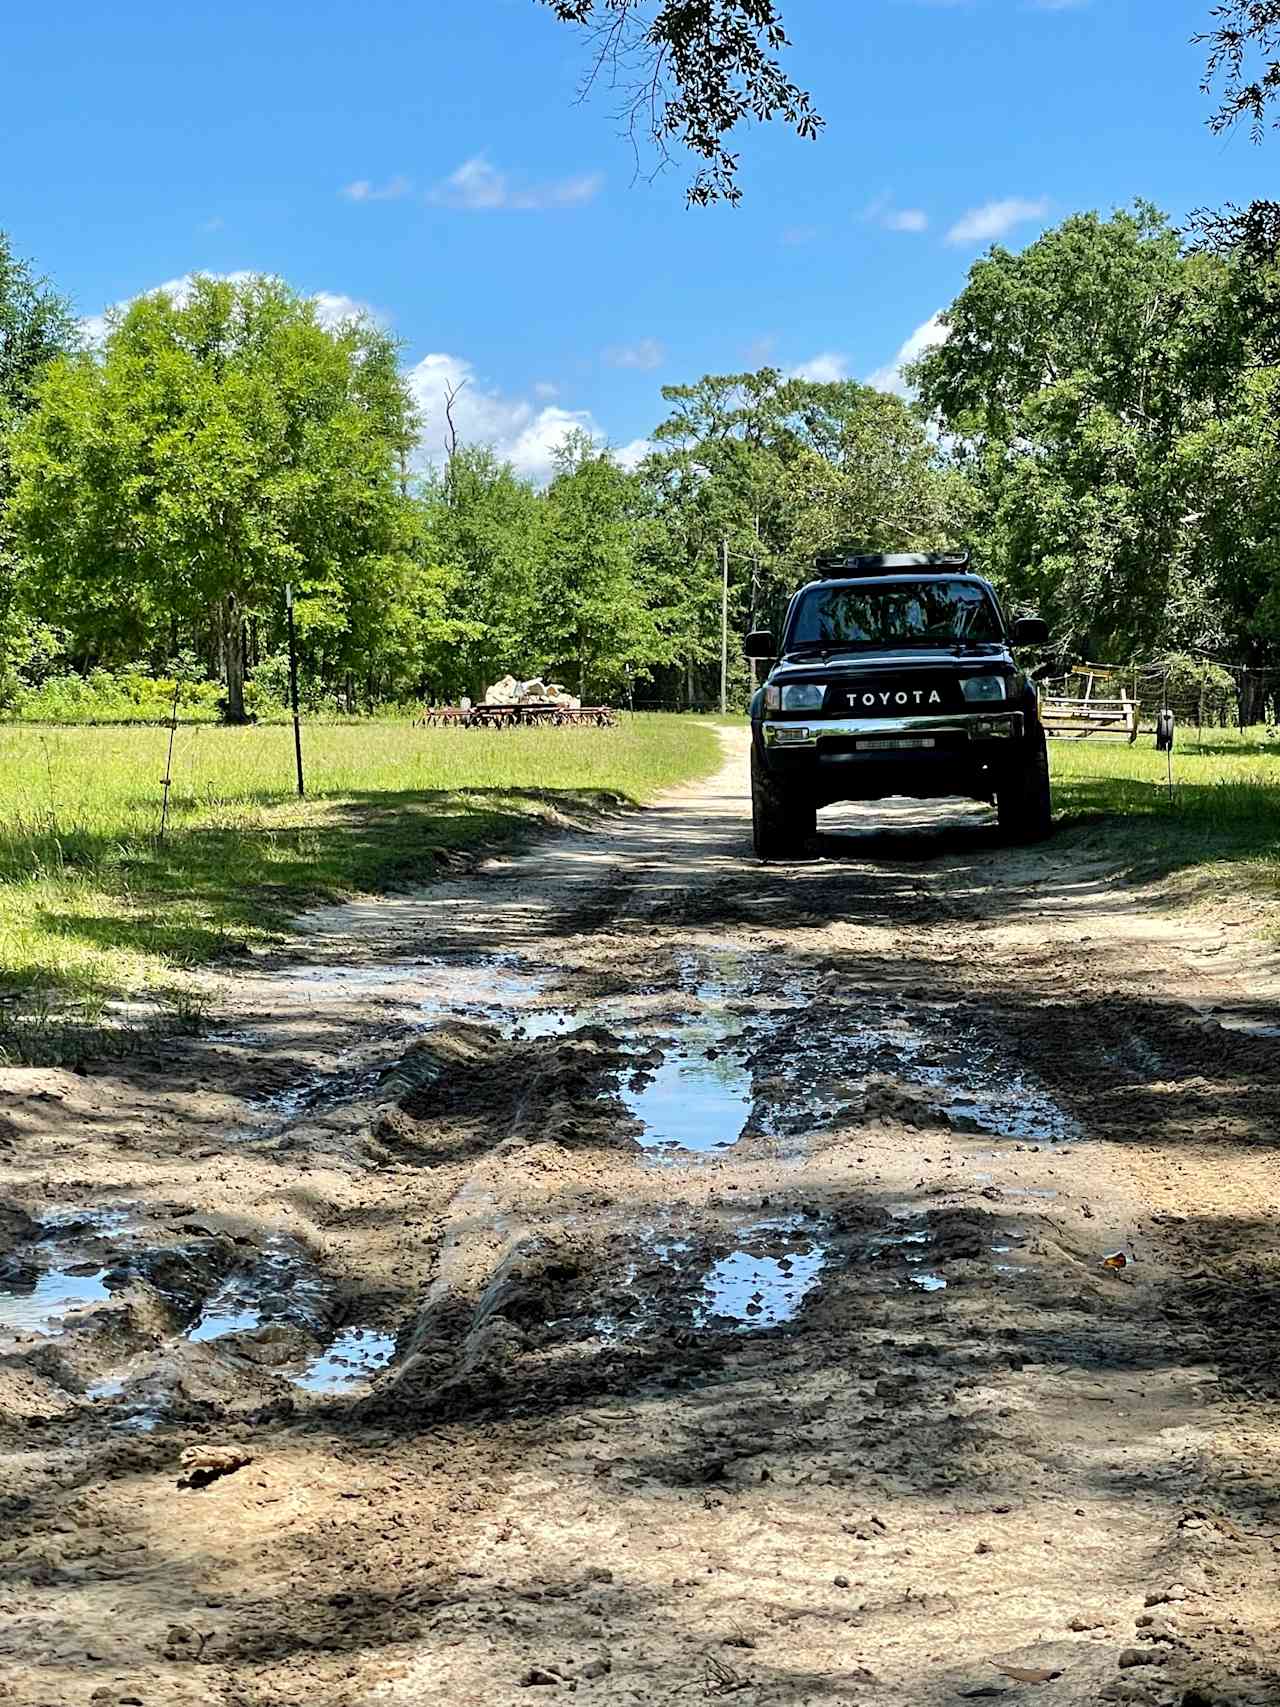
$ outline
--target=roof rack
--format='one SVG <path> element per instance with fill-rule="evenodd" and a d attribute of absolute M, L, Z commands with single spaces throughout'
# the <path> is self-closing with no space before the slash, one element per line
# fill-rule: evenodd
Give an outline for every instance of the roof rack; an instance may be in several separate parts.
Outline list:
<path fill-rule="evenodd" d="M 925 569 L 939 569 L 966 570 L 970 562 L 970 552 L 965 548 L 947 552 L 936 553 L 896 553 L 892 554 L 862 553 L 835 550 L 817 555 L 816 566 L 822 579 L 842 575 L 857 575 Z"/>

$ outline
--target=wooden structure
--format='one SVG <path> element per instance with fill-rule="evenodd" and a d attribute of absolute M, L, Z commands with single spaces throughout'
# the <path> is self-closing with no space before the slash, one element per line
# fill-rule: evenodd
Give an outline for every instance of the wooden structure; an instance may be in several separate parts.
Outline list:
<path fill-rule="evenodd" d="M 1122 672 L 1083 663 L 1058 686 L 1047 682 L 1040 688 L 1040 716 L 1048 737 L 1058 739 L 1093 739 L 1136 742 L 1139 732 L 1140 710 L 1135 680 L 1131 692 Z M 1119 692 L 1106 693 L 1105 689 L 1117 687 Z M 1101 693 L 1094 691 L 1100 686 L 1105 690 Z"/>
<path fill-rule="evenodd" d="M 609 706 L 570 707 L 554 703 L 521 702 L 501 704 L 480 704 L 467 707 L 427 707 L 415 722 L 422 726 L 454 726 L 470 728 L 504 728 L 538 726 L 572 726 L 613 727 L 617 721 L 616 712 Z"/>

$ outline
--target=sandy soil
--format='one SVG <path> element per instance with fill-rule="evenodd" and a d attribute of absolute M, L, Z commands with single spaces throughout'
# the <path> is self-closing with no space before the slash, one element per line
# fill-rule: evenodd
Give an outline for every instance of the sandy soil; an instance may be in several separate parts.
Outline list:
<path fill-rule="evenodd" d="M 0 1699 L 11 1703 L 362 1707 L 561 1698 L 930 1707 L 966 1700 L 1280 1703 L 1280 1287 L 1277 973 L 1251 903 L 1133 889 L 1070 834 L 1029 852 L 1001 849 L 981 808 L 888 805 L 825 812 L 820 860 L 765 868 L 750 858 L 744 742 L 730 737 L 725 770 L 710 783 L 418 896 L 331 909 L 309 918 L 302 962 L 253 961 L 211 985 L 219 1016 L 207 1036 L 83 1072 L 0 1071 Z"/>

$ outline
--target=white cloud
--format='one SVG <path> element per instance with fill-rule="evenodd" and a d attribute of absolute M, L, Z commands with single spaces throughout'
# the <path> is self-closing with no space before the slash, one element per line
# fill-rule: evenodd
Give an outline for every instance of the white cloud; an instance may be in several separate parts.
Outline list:
<path fill-rule="evenodd" d="M 479 384 L 474 367 L 466 358 L 436 352 L 423 357 L 406 375 L 423 422 L 417 461 L 422 465 L 438 465 L 444 460 L 447 429 L 445 414 L 446 391 L 459 388 L 452 413 L 461 443 L 491 445 L 501 460 L 510 462 L 519 474 L 537 480 L 547 479 L 553 468 L 554 453 L 572 430 L 583 430 L 599 441 L 604 436 L 590 411 L 568 409 L 545 402 L 540 407 L 526 398 L 513 397 Z"/>
<path fill-rule="evenodd" d="M 847 379 L 849 375 L 848 363 L 845 357 L 835 352 L 823 352 L 789 370 L 788 377 L 819 383 L 833 383 Z"/>
<path fill-rule="evenodd" d="M 861 217 L 864 222 L 877 224 L 888 230 L 898 232 L 919 233 L 929 229 L 929 216 L 919 208 L 895 208 L 891 194 L 885 193 L 874 198 L 863 211 Z"/>
<path fill-rule="evenodd" d="M 654 447 L 650 439 L 640 438 L 614 450 L 615 459 L 621 467 L 629 472 L 634 471 L 644 459 L 650 454 Z"/>
<path fill-rule="evenodd" d="M 905 396 L 910 393 L 903 376 L 903 369 L 933 347 L 946 341 L 950 330 L 941 323 L 941 311 L 914 330 L 900 347 L 891 361 L 868 376 L 866 383 L 872 387 Z"/>
<path fill-rule="evenodd" d="M 549 400 L 558 396 L 561 388 L 555 383 L 547 381 L 535 382 L 533 389 L 535 396 L 542 400 Z"/>
<path fill-rule="evenodd" d="M 614 346 L 605 351 L 605 360 L 613 367 L 651 371 L 661 366 L 666 356 L 665 346 L 655 338 L 644 338 L 633 344 Z"/>
<path fill-rule="evenodd" d="M 405 176 L 397 175 L 380 186 L 367 179 L 360 179 L 346 185 L 339 192 L 340 196 L 355 202 L 366 202 L 399 199 L 411 191 L 413 182 Z"/>
<path fill-rule="evenodd" d="M 122 314 L 136 301 L 144 297 L 164 293 L 180 308 L 190 301 L 195 274 L 189 273 L 178 278 L 165 281 L 132 297 L 121 300 L 102 313 L 81 318 L 80 327 L 85 343 L 92 348 L 100 348 L 106 340 L 111 316 Z M 347 295 L 322 291 L 313 295 L 319 323 L 331 330 L 353 319 L 376 318 L 370 306 Z M 264 275 L 241 269 L 226 273 L 203 273 L 199 276 L 240 285 Z"/>
<path fill-rule="evenodd" d="M 519 185 L 506 173 L 496 168 L 481 154 L 467 160 L 428 193 L 428 199 L 438 205 L 474 212 L 510 211 L 542 211 L 579 205 L 594 199 L 604 185 L 602 173 L 583 174 L 533 185 Z"/>
<path fill-rule="evenodd" d="M 1032 199 L 1012 197 L 985 203 L 966 212 L 946 233 L 946 242 L 955 245 L 989 241 L 1006 235 L 1016 226 L 1027 221 L 1041 219 L 1047 214 L 1050 205 L 1047 197 Z"/>

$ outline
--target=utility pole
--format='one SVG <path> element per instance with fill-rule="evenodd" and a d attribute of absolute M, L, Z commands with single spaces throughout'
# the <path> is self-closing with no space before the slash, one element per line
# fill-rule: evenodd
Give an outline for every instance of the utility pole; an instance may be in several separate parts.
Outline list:
<path fill-rule="evenodd" d="M 300 729 L 293 587 L 289 583 L 285 588 L 288 634 L 290 689 L 293 722 L 298 796 L 303 799 L 305 793 Z"/>
<path fill-rule="evenodd" d="M 720 697 L 720 714 L 724 717 L 727 713 L 728 634 L 728 612 L 729 568 L 730 550 L 727 536 L 722 542 L 722 643 Z"/>

